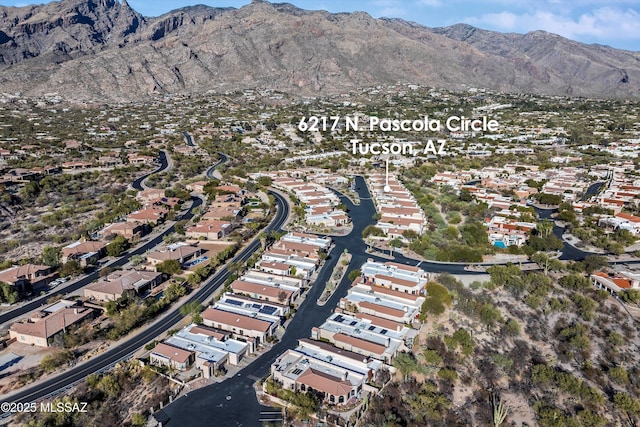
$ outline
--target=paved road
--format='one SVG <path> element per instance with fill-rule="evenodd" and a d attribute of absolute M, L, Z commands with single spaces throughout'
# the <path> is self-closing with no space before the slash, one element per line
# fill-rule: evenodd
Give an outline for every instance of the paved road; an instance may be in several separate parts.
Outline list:
<path fill-rule="evenodd" d="M 593 254 L 581 250 L 576 248 L 565 242 L 561 250 L 562 254 L 559 258 L 561 260 L 583 260 L 587 256 Z M 534 207 L 535 210 L 538 214 L 541 219 L 547 219 L 554 220 L 551 216 L 558 209 L 542 209 Z M 561 239 L 565 231 L 565 229 L 554 224 L 553 230 L 552 231 L 554 235 Z"/>
<path fill-rule="evenodd" d="M 221 153 L 217 153 L 220 158 L 220 160 L 206 171 L 206 177 L 211 179 L 215 179 L 214 173 L 217 166 L 228 161 L 228 157 L 225 154 Z"/>
<path fill-rule="evenodd" d="M 81 288 L 98 279 L 99 277 L 99 269 L 76 281 L 76 282 L 40 297 L 35 298 L 30 302 L 0 315 L 0 325 L 18 318 L 42 306 L 50 298 L 54 296 L 71 294 Z M 164 236 L 174 231 L 174 226 L 171 226 L 150 241 L 134 250 L 130 251 L 124 256 L 116 260 L 107 266 L 111 267 L 120 267 L 127 263 L 133 255 L 141 255 L 161 243 Z M 203 201 L 197 197 L 192 197 L 192 204 L 185 214 L 179 218 L 187 220 L 193 218 L 193 209 L 201 205 Z"/>
<path fill-rule="evenodd" d="M 85 276 L 76 282 L 65 286 L 61 286 L 55 291 L 48 293 L 41 297 L 36 297 L 26 304 L 11 310 L 0 315 L 0 325 L 3 325 L 16 319 L 44 305 L 49 298 L 53 296 L 64 295 L 70 294 L 96 280 L 99 278 L 99 270 Z M 120 267 L 127 263 L 132 255 L 140 255 L 162 242 L 162 237 L 173 232 L 173 227 L 170 227 L 144 245 L 109 264 L 110 267 Z M 162 150 L 160 153 L 160 166 L 155 171 L 138 178 L 132 183 L 132 187 L 138 191 L 142 191 L 142 181 L 152 174 L 165 170 L 168 166 L 168 162 L 165 154 Z M 189 209 L 180 219 L 190 220 L 193 216 L 193 209 L 201 205 L 203 201 L 200 198 L 192 197 L 192 205 Z"/>
<path fill-rule="evenodd" d="M 266 376 L 273 361 L 287 349 L 296 347 L 299 338 L 306 338 L 310 336 L 312 327 L 321 325 L 337 305 L 340 299 L 346 295 L 349 287 L 348 272 L 359 267 L 370 258 L 383 262 L 388 260 L 365 252 L 366 245 L 361 236 L 365 227 L 375 223 L 373 216 L 375 208 L 363 178 L 357 176 L 356 180 L 361 201 L 361 205 L 355 205 L 348 199 L 341 196 L 341 200 L 349 209 L 353 224 L 353 230 L 348 236 L 334 237 L 335 246 L 330 256 L 319 273 L 316 283 L 321 284 L 329 280 L 340 254 L 346 249 L 352 254 L 352 261 L 347 272 L 333 295 L 324 306 L 318 306 L 316 302 L 323 290 L 323 286 L 313 286 L 290 323 L 281 341 L 234 377 L 190 392 L 163 409 L 158 415 L 170 427 L 184 425 L 196 427 L 201 426 L 260 426 L 259 417 L 260 412 L 269 409 L 258 403 L 252 386 L 256 379 Z M 461 265 L 431 264 L 422 262 L 419 266 L 428 271 L 470 274 Z M 417 261 L 399 257 L 395 261 L 413 265 L 417 265 Z"/>
<path fill-rule="evenodd" d="M 41 399 L 51 394 L 67 387 L 85 378 L 89 374 L 98 372 L 108 368 L 118 361 L 128 358 L 141 347 L 171 328 L 183 318 L 180 312 L 180 306 L 176 304 L 170 308 L 168 313 L 150 325 L 145 326 L 138 334 L 120 343 L 116 346 L 84 363 L 66 371 L 54 377 L 11 394 L 2 396 L 2 402 L 8 401 L 15 402 L 29 402 Z M 202 304 L 219 287 L 223 284 L 230 274 L 227 268 L 223 267 L 201 285 L 199 289 L 183 303 L 187 304 L 195 300 Z M 289 214 L 289 207 L 285 200 L 278 194 L 272 193 L 276 199 L 277 207 L 276 215 L 270 224 L 266 227 L 266 231 L 278 229 L 283 225 Z M 258 249 L 261 244 L 259 240 L 255 240 L 236 255 L 232 261 L 243 263 Z"/>
<path fill-rule="evenodd" d="M 154 332 L 160 330 L 158 334 L 165 331 L 163 322 L 171 322 L 170 327 L 181 318 L 178 307 L 174 307 L 170 314 L 155 323 L 152 328 L 124 342 L 110 350 L 69 371 L 63 373 L 46 381 L 11 394 L 2 396 L 3 401 L 20 401 L 25 402 L 40 399 L 52 393 L 57 392 L 92 373 L 98 372 L 120 360 L 128 357 L 141 346 L 155 337 Z M 96 271 L 56 291 L 35 299 L 29 303 L 0 316 L 0 324 L 10 321 L 40 307 L 52 296 L 69 294 L 98 279 L 100 271 Z M 161 243 L 164 236 L 175 231 L 175 226 L 172 225 L 150 241 L 108 265 L 116 268 L 127 263 L 133 255 L 141 255 Z M 224 268 L 218 272 L 209 280 L 193 295 L 189 298 L 188 302 L 196 300 L 202 302 L 210 292 L 212 286 L 214 290 L 225 281 L 229 272 Z M 289 207 L 286 202 L 281 196 L 274 194 L 278 207 L 278 213 L 266 230 L 279 228 L 286 219 L 289 213 Z M 193 210 L 202 205 L 203 201 L 200 197 L 192 197 L 192 204 L 186 213 L 182 215 L 179 219 L 189 220 L 194 217 Z M 246 260 L 255 250 L 257 242 L 238 253 L 234 259 L 241 262 Z M 153 174 L 163 170 L 169 165 L 163 151 L 161 153 L 161 165 Z M 141 183 L 149 174 L 134 181 L 133 187 L 141 189 Z M 226 156 L 222 155 L 221 160 L 214 167 L 226 161 Z"/>
<path fill-rule="evenodd" d="M 183 136 L 187 145 L 192 146 L 196 146 L 192 137 L 187 131 L 182 131 Z"/>
<path fill-rule="evenodd" d="M 346 273 L 334 294 L 324 306 L 318 306 L 316 302 L 324 287 L 320 286 L 313 286 L 288 327 L 281 341 L 244 369 L 236 376 L 191 392 L 175 401 L 156 415 L 164 424 L 170 427 L 185 425 L 192 427 L 207 426 L 261 426 L 259 419 L 260 412 L 270 410 L 257 401 L 253 387 L 256 380 L 269 374 L 270 366 L 285 350 L 296 347 L 299 338 L 310 337 L 312 327 L 320 325 L 328 317 L 339 301 L 347 293 L 350 283 Z M 341 252 L 346 249 L 353 255 L 348 271 L 358 268 L 369 258 L 383 262 L 387 259 L 365 252 L 366 245 L 361 236 L 365 227 L 375 223 L 372 217 L 375 212 L 375 208 L 363 178 L 357 176 L 356 181 L 361 201 L 361 205 L 355 205 L 347 198 L 341 196 L 341 201 L 348 207 L 353 223 L 353 230 L 348 236 L 334 237 L 335 247 L 315 282 L 319 284 L 326 282 L 330 277 Z M 454 274 L 474 274 L 464 270 L 464 265 L 454 264 L 444 264 L 422 261 L 419 267 L 429 272 L 446 272 Z M 565 246 L 563 257 L 584 258 L 585 253 L 569 246 Z M 395 262 L 411 265 L 417 265 L 418 261 L 406 258 L 399 254 L 395 254 Z M 549 217 L 552 212 L 542 211 L 542 218 Z M 555 227 L 554 234 L 562 233 L 562 228 Z"/>
<path fill-rule="evenodd" d="M 589 200 L 590 197 L 596 194 L 600 190 L 602 186 L 606 184 L 606 182 L 596 182 L 592 184 L 591 184 L 585 192 L 584 196 L 583 196 L 582 200 L 585 201 Z"/>
<path fill-rule="evenodd" d="M 158 168 L 153 171 L 138 178 L 132 182 L 131 186 L 134 190 L 141 191 L 145 190 L 143 183 L 144 180 L 151 175 L 163 171 L 169 167 L 169 163 L 166 152 L 163 149 L 159 154 L 159 160 L 160 164 Z"/>

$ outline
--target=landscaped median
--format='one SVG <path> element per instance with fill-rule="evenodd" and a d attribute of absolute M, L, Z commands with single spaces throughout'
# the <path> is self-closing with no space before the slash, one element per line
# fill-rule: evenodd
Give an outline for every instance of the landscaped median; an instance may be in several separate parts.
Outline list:
<path fill-rule="evenodd" d="M 323 292 L 319 298 L 318 297 L 317 304 L 322 307 L 330 298 L 333 294 L 347 271 L 352 257 L 352 255 L 345 250 L 346 251 L 341 254 L 339 259 L 335 266 L 329 281 L 325 283 L 325 288 Z"/>

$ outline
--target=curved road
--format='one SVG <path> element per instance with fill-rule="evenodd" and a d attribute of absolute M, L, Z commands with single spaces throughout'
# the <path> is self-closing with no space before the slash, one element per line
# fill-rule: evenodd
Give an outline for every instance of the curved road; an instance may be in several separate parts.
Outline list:
<path fill-rule="evenodd" d="M 26 304 L 6 312 L 0 315 L 0 326 L 22 316 L 44 305 L 49 297 L 69 294 L 85 286 L 99 278 L 99 270 L 97 270 L 85 276 L 76 282 L 60 288 L 43 296 L 34 298 L 30 302 Z M 170 227 L 159 235 L 137 249 L 129 252 L 124 256 L 107 265 L 110 267 L 120 267 L 127 263 L 131 256 L 144 254 L 148 250 L 162 242 L 162 237 L 173 232 L 174 228 Z M 166 154 L 162 150 L 160 153 L 160 166 L 154 171 L 136 179 L 131 185 L 135 189 L 139 191 L 143 190 L 142 183 L 148 176 L 166 169 L 168 165 Z M 201 205 L 202 201 L 200 198 L 192 197 L 192 205 L 189 209 L 180 219 L 188 220 L 193 217 L 193 209 Z M 221 163 L 219 161 L 216 166 Z"/>
<path fill-rule="evenodd" d="M 171 325 L 181 318 L 178 306 L 169 315 L 154 323 L 153 327 L 79 366 L 50 379 L 2 397 L 2 401 L 20 401 L 25 402 L 39 399 L 70 386 L 76 381 L 81 380 L 91 373 L 97 372 L 110 366 L 115 362 L 128 357 L 142 345 L 137 342 L 145 339 L 149 341 L 147 336 L 155 331 L 158 335 L 166 329 L 157 332 L 158 328 L 162 328 L 166 321 L 173 321 Z M 56 291 L 35 299 L 27 304 L 15 309 L 0 316 L 0 324 L 10 321 L 40 307 L 52 296 L 70 294 L 99 278 L 99 271 L 97 270 L 78 281 Z M 129 252 L 124 256 L 109 264 L 110 267 L 119 267 L 127 263 L 133 255 L 141 255 L 161 243 L 164 236 L 175 231 L 175 226 L 172 226 L 142 246 Z M 188 302 L 199 300 L 207 296 L 207 290 L 212 286 L 214 290 L 223 283 L 229 273 L 226 267 L 219 271 L 209 280 L 193 295 L 189 298 Z M 289 208 L 285 200 L 281 196 L 274 194 L 279 208 L 273 221 L 267 226 L 266 230 L 277 229 L 287 220 Z M 135 189 L 142 189 L 141 183 L 145 178 L 166 168 L 168 164 L 165 154 L 161 152 L 161 164 L 158 169 L 137 179 L 132 185 Z M 203 204 L 203 200 L 198 197 L 192 197 L 192 206 L 179 218 L 186 220 L 193 218 L 193 210 Z M 257 242 L 242 250 L 233 260 L 243 262 L 257 249 Z M 227 157 L 221 154 L 221 160 L 215 164 L 213 168 L 226 161 Z"/>
<path fill-rule="evenodd" d="M 220 158 L 220 160 L 209 168 L 206 172 L 206 177 L 211 179 L 215 179 L 214 174 L 216 167 L 223 163 L 226 163 L 228 160 L 228 156 L 222 153 L 219 152 L 217 153 Z"/>
<path fill-rule="evenodd" d="M 42 306 L 50 298 L 54 296 L 70 294 L 96 280 L 99 278 L 99 270 L 97 270 L 85 276 L 76 282 L 40 297 L 35 298 L 30 302 L 26 304 L 0 315 L 0 324 L 3 324 L 26 314 Z M 150 241 L 134 250 L 130 251 L 124 256 L 107 265 L 110 267 L 120 267 L 127 263 L 132 255 L 141 255 L 161 243 L 164 236 L 174 231 L 174 226 L 171 226 Z M 193 218 L 193 209 L 201 205 L 203 200 L 197 197 L 192 197 L 192 205 L 185 214 L 180 217 L 180 219 L 188 220 Z"/>
<path fill-rule="evenodd" d="M 144 180 L 148 177 L 153 174 L 158 173 L 168 168 L 169 163 L 168 161 L 166 152 L 163 149 L 159 154 L 159 160 L 160 164 L 158 168 L 153 171 L 142 176 L 138 178 L 132 182 L 131 186 L 134 190 L 141 191 L 145 190 L 142 184 Z"/>
<path fill-rule="evenodd" d="M 319 273 L 316 283 L 323 283 L 329 279 L 342 251 L 347 250 L 353 255 L 347 272 L 334 293 L 324 306 L 318 306 L 316 302 L 323 290 L 322 286 L 313 286 L 288 326 L 281 341 L 233 377 L 187 393 L 156 414 L 157 418 L 170 427 L 184 425 L 192 427 L 217 425 L 232 426 L 263 426 L 259 420 L 261 411 L 273 411 L 273 408 L 263 406 L 257 401 L 253 386 L 256 381 L 267 375 L 274 360 L 288 349 L 296 347 L 299 338 L 309 338 L 312 327 L 319 326 L 328 317 L 341 298 L 345 296 L 350 285 L 347 275 L 352 270 L 358 268 L 369 258 L 383 262 L 388 259 L 365 252 L 365 244 L 361 236 L 365 227 L 375 222 L 372 217 L 376 210 L 362 177 L 357 177 L 361 204 L 356 206 L 346 197 L 340 196 L 341 201 L 349 209 L 353 224 L 353 230 L 348 236 L 334 237 L 335 246 L 332 253 Z M 421 262 L 395 254 L 395 262 L 411 265 L 416 265 L 428 272 L 446 272 L 456 274 L 475 274 L 464 270 L 465 265 Z M 576 250 L 569 255 L 585 256 Z"/>
<path fill-rule="evenodd" d="M 137 334 L 82 364 L 61 373 L 52 378 L 38 383 L 14 393 L 2 396 L 2 402 L 8 401 L 15 402 L 32 402 L 64 389 L 85 378 L 90 374 L 107 369 L 117 362 L 128 358 L 144 345 L 171 328 L 183 318 L 178 304 L 170 307 L 168 313 L 150 325 L 143 326 Z M 219 270 L 209 279 L 202 284 L 184 303 L 185 304 L 195 301 L 202 303 L 210 296 L 212 292 L 222 285 L 230 274 L 226 266 Z M 279 229 L 285 222 L 289 214 L 289 207 L 285 200 L 278 194 L 272 193 L 275 197 L 278 209 L 273 220 L 265 229 L 267 231 Z M 236 262 L 245 262 L 261 245 L 260 241 L 256 239 L 236 255 L 232 261 Z"/>
<path fill-rule="evenodd" d="M 260 412 L 274 409 L 259 404 L 252 386 L 259 379 L 267 375 L 273 361 L 288 349 L 297 347 L 298 338 L 309 338 L 312 328 L 323 323 L 347 292 L 351 283 L 347 276 L 350 271 L 358 268 L 370 258 L 384 263 L 387 259 L 365 252 L 366 245 L 361 236 L 365 227 L 374 223 L 375 208 L 362 177 L 357 177 L 361 201 L 361 205 L 354 205 L 348 198 L 341 196 L 341 202 L 345 204 L 350 212 L 353 225 L 353 231 L 347 236 L 333 237 L 335 244 L 330 256 L 319 273 L 316 283 L 323 283 L 329 280 L 340 254 L 346 249 L 353 255 L 347 272 L 334 293 L 324 306 L 318 306 L 316 301 L 323 291 L 323 286 L 312 286 L 286 330 L 282 340 L 244 369 L 236 376 L 191 392 L 175 401 L 157 414 L 163 425 L 174 426 L 187 425 L 191 427 L 219 425 L 230 426 L 261 426 Z M 472 274 L 463 270 L 465 265 L 431 264 L 422 262 L 420 267 L 430 271 Z M 416 265 L 418 261 L 397 256 L 396 262 Z"/>
<path fill-rule="evenodd" d="M 183 136 L 187 145 L 194 147 L 196 145 L 193 140 L 193 137 L 186 131 L 182 131 Z"/>

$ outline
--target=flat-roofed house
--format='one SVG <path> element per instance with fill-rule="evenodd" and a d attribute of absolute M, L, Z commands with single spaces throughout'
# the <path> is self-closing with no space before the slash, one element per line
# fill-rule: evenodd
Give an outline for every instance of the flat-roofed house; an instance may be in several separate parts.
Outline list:
<path fill-rule="evenodd" d="M 422 292 L 425 285 L 428 280 L 429 276 L 426 272 L 416 267 L 409 266 L 393 262 L 389 262 L 381 263 L 368 260 L 361 268 L 363 275 L 368 282 L 381 286 L 385 286 L 394 290 L 411 294 L 418 295 Z"/>
<path fill-rule="evenodd" d="M 209 378 L 217 373 L 227 364 L 237 366 L 247 353 L 250 346 L 246 343 L 232 338 L 229 332 L 218 330 L 202 325 L 191 324 L 182 329 L 165 341 L 166 344 L 186 350 L 195 352 L 195 362 L 196 368 L 200 369 L 204 378 Z"/>
<path fill-rule="evenodd" d="M 285 263 L 272 261 L 270 262 L 261 261 L 256 266 L 262 271 L 280 276 L 288 276 L 292 275 L 293 266 Z"/>
<path fill-rule="evenodd" d="M 284 241 L 289 241 L 303 243 L 311 244 L 319 247 L 324 250 L 328 250 L 330 247 L 332 242 L 331 238 L 327 237 L 321 237 L 313 234 L 297 232 L 289 232 L 280 239 Z"/>
<path fill-rule="evenodd" d="M 319 327 L 312 329 L 311 338 L 317 340 L 325 339 L 342 349 L 390 363 L 399 350 L 411 348 L 413 340 L 417 334 L 417 331 L 387 319 L 381 319 L 377 316 L 369 315 L 357 317 L 338 311 L 333 314 Z"/>
<path fill-rule="evenodd" d="M 612 294 L 625 291 L 631 289 L 640 289 L 640 275 L 638 274 L 627 272 L 622 272 L 615 274 L 609 274 L 602 272 L 597 272 L 590 275 L 592 283 L 599 289 L 604 289 L 608 291 Z"/>
<path fill-rule="evenodd" d="M 373 391 L 373 387 L 368 387 L 367 383 L 375 377 L 377 371 L 385 366 L 381 361 L 364 357 L 360 354 L 354 353 L 324 342 L 306 339 L 299 339 L 299 345 L 294 349 L 290 349 L 280 356 L 276 360 L 271 366 L 271 376 L 285 389 L 300 392 L 305 392 L 311 390 L 318 392 L 323 396 L 325 403 L 332 405 L 339 405 L 347 402 L 365 388 L 369 391 Z"/>
<path fill-rule="evenodd" d="M 274 333 L 279 323 L 273 323 L 247 316 L 210 307 L 202 312 L 203 324 L 207 326 L 232 332 L 235 338 L 247 341 L 249 344 L 252 352 L 256 351 L 258 345 L 265 343 L 268 337 Z"/>
<path fill-rule="evenodd" d="M 311 244 L 292 241 L 285 241 L 281 240 L 273 245 L 273 248 L 282 250 L 287 251 L 293 254 L 305 257 L 314 257 L 318 256 L 319 248 L 318 246 Z"/>
<path fill-rule="evenodd" d="M 336 346 L 356 353 L 382 360 L 389 361 L 385 356 L 387 348 L 385 345 L 377 343 L 364 339 L 347 335 L 342 333 L 338 333 L 333 335 L 333 341 Z"/>

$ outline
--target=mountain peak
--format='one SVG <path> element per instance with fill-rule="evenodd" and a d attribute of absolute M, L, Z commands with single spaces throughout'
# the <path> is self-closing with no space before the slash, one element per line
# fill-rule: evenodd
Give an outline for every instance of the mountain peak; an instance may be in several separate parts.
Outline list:
<path fill-rule="evenodd" d="M 640 94 L 640 66 L 635 54 L 606 47 L 595 48 L 540 31 L 523 34 L 506 34 L 479 29 L 467 24 L 432 29 L 400 19 L 375 19 L 365 12 L 331 14 L 325 11 L 308 11 L 287 3 L 274 3 L 255 0 L 241 8 L 215 8 L 199 5 L 182 8 L 154 18 L 145 18 L 130 7 L 126 0 L 64 0 L 45 5 L 20 8 L 0 8 L 0 79 L 4 91 L 38 95 L 57 87 L 60 92 L 83 99 L 133 100 L 161 93 L 197 93 L 262 87 L 302 94 L 335 93 L 368 86 L 407 82 L 457 90 L 470 86 L 506 91 L 585 96 L 636 97 Z"/>

